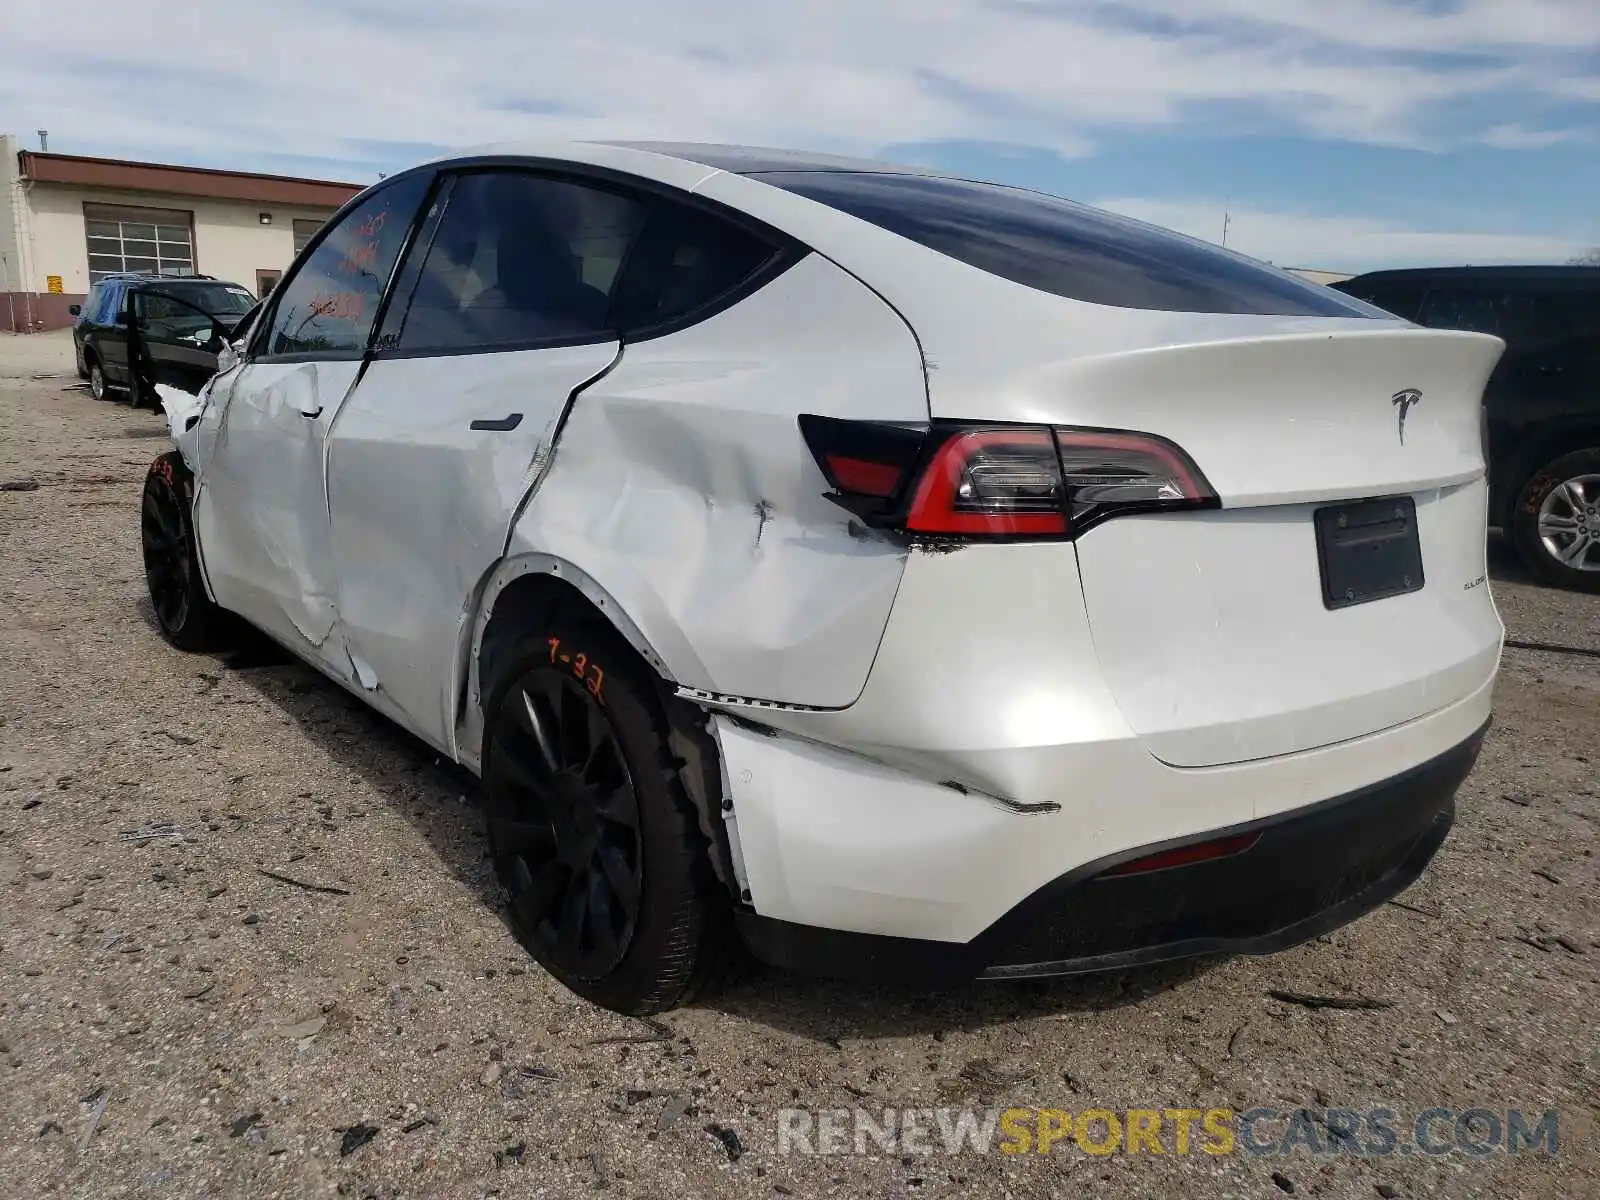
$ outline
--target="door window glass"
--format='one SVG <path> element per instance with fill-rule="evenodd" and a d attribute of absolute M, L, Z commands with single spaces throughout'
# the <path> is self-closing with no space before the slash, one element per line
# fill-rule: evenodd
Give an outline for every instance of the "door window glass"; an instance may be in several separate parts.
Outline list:
<path fill-rule="evenodd" d="M 416 212 L 428 188 L 431 177 L 423 174 L 400 180 L 375 193 L 350 212 L 310 256 L 287 284 L 282 285 L 263 352 L 270 355 L 315 353 L 357 355 L 364 353 L 380 300 Z"/>
<path fill-rule="evenodd" d="M 83 308 L 83 317 L 88 323 L 110 324 L 111 314 L 108 298 L 113 290 L 108 284 L 98 283 L 92 286 Z"/>
<path fill-rule="evenodd" d="M 617 289 L 611 323 L 624 333 L 636 332 L 682 320 L 721 301 L 777 254 L 776 248 L 761 237 L 712 214 L 687 205 L 656 201 L 642 235 L 630 254 Z"/>
<path fill-rule="evenodd" d="M 645 203 L 626 195 L 578 183 L 515 172 L 480 172 L 458 177 L 418 279 L 398 340 L 400 350 L 453 351 L 524 345 L 601 336 L 608 328 L 607 315 L 621 265 L 645 220 Z"/>
<path fill-rule="evenodd" d="M 190 302 L 168 294 L 140 289 L 133 294 L 133 309 L 139 331 L 145 337 L 155 341 L 193 341 L 197 344 L 207 344 L 214 338 L 216 325 L 210 314 Z"/>

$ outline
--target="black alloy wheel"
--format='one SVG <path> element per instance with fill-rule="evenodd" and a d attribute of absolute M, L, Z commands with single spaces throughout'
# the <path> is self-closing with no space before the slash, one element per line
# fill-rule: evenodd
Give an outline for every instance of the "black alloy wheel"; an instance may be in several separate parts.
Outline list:
<path fill-rule="evenodd" d="M 734 927 L 730 891 L 711 863 L 708 834 L 684 778 L 690 767 L 678 750 L 696 745 L 716 753 L 699 710 L 673 698 L 662 681 L 602 616 L 558 610 L 533 619 L 517 614 L 489 620 L 478 662 L 485 698 L 481 772 L 491 856 L 508 898 L 508 924 L 529 953 L 561 983 L 589 1001 L 618 1012 L 641 1015 L 671 1009 L 736 971 L 744 960 Z M 710 775 L 714 757 L 693 769 Z"/>
<path fill-rule="evenodd" d="M 510 892 L 514 919 L 532 940 L 540 960 L 576 980 L 600 980 L 616 968 L 628 950 L 639 915 L 643 860 L 638 799 L 619 740 L 605 711 L 583 682 L 567 671 L 537 667 L 518 677 L 504 700 L 503 718 L 494 726 L 491 752 L 497 768 L 491 814 L 497 867 Z"/>
<path fill-rule="evenodd" d="M 159 456 L 148 469 L 141 504 L 141 547 L 150 599 L 162 637 L 179 649 L 197 651 L 220 649 L 227 640 L 227 614 L 210 600 L 201 581 L 191 515 L 192 477 L 179 454 L 172 452 Z"/>

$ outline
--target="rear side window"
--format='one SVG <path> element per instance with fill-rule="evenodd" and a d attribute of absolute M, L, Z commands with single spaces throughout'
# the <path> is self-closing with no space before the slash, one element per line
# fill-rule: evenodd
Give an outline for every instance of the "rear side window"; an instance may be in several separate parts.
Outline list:
<path fill-rule="evenodd" d="M 1002 278 L 1066 298 L 1116 307 L 1206 313 L 1374 317 L 1372 310 L 1342 294 L 1214 246 L 1160 228 L 1043 194 L 990 184 L 919 175 L 840 171 L 836 172 L 758 172 L 751 177 L 833 207 Z"/>
<path fill-rule="evenodd" d="M 399 336 L 398 348 L 411 352 L 485 350 L 601 337 L 608 330 L 608 313 L 625 257 L 646 220 L 645 202 L 627 195 L 574 182 L 508 170 L 461 175 L 456 181 L 417 280 Z"/>
<path fill-rule="evenodd" d="M 643 335 L 704 316 L 779 255 L 777 248 L 756 234 L 703 210 L 665 201 L 656 201 L 641 235 L 629 256 L 614 299 L 610 323 L 624 333 Z"/>
<path fill-rule="evenodd" d="M 89 297 L 85 310 L 86 318 L 95 324 L 108 325 L 113 323 L 117 315 L 123 288 L 119 283 L 101 283 L 96 285 Z"/>
<path fill-rule="evenodd" d="M 266 333 L 265 355 L 312 354 L 348 355 L 364 353 L 380 300 L 415 215 L 430 184 L 430 176 L 421 174 L 391 183 L 346 214 L 279 291 L 271 326 Z"/>

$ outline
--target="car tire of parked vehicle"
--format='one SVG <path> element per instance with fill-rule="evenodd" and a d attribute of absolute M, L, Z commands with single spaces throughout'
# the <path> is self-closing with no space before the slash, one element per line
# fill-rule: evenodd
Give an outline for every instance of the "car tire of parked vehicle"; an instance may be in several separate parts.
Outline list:
<path fill-rule="evenodd" d="M 199 573 L 199 562 L 192 521 L 193 477 L 176 451 L 157 456 L 147 472 L 141 510 L 141 543 L 150 598 L 161 635 L 178 650 L 204 652 L 227 648 L 234 641 L 231 616 L 209 599 Z"/>
<path fill-rule="evenodd" d="M 1537 468 L 1520 490 L 1512 515 L 1512 538 L 1522 560 L 1536 576 L 1560 587 L 1600 594 L 1600 446 L 1569 452 Z"/>
<path fill-rule="evenodd" d="M 510 894 L 510 920 L 519 939 L 537 961 L 573 992 L 608 1009 L 636 1016 L 663 1011 L 685 1002 L 740 958 L 727 895 L 716 881 L 693 803 L 684 789 L 668 739 L 672 730 L 656 682 L 628 645 L 604 624 L 558 613 L 520 636 L 499 658 L 486 709 L 482 774 L 491 853 L 500 879 Z"/>
<path fill-rule="evenodd" d="M 85 354 L 85 359 L 91 396 L 95 399 L 101 401 L 112 399 L 112 389 L 106 378 L 102 365 L 98 357 L 92 351 Z"/>

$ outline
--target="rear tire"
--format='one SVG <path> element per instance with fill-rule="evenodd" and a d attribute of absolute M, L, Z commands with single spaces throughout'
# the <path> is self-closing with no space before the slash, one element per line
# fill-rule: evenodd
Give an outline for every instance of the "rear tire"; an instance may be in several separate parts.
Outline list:
<path fill-rule="evenodd" d="M 685 792 L 668 741 L 670 726 L 654 679 L 629 646 L 605 624 L 558 613 L 513 639 L 488 682 L 482 771 L 490 846 L 498 875 L 510 894 L 511 927 L 534 958 L 569 989 L 597 1005 L 632 1016 L 660 1012 L 684 1003 L 738 956 L 728 896 L 714 876 L 693 802 Z"/>
<path fill-rule="evenodd" d="M 141 511 L 141 542 L 150 597 L 161 635 L 177 649 L 193 652 L 207 652 L 228 648 L 234 640 L 229 614 L 209 600 L 202 582 L 192 520 L 193 477 L 176 451 L 161 455 L 150 465 L 144 487 Z"/>
<path fill-rule="evenodd" d="M 1577 450 L 1559 457 L 1537 469 L 1520 490 L 1512 513 L 1510 533 L 1521 559 L 1538 578 L 1557 586 L 1592 593 L 1600 593 L 1600 447 Z"/>

